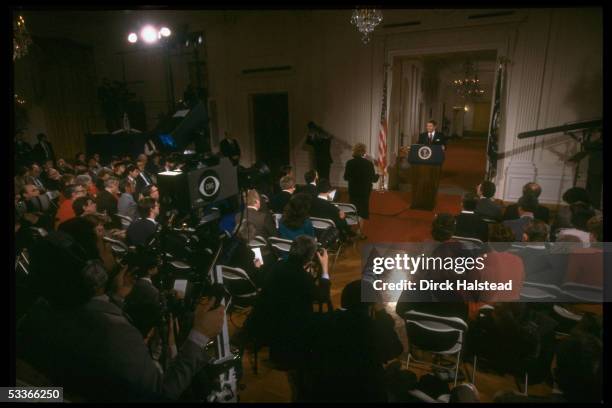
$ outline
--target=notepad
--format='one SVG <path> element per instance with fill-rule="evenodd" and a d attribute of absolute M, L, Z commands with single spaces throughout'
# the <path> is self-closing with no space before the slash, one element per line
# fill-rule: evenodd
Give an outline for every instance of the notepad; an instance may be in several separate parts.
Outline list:
<path fill-rule="evenodd" d="M 260 248 L 251 248 L 255 255 L 255 259 L 258 260 L 263 266 L 263 259 L 262 255 L 261 250 Z"/>
<path fill-rule="evenodd" d="M 333 189 L 335 190 L 333 190 L 329 193 L 329 197 L 330 201 L 332 201 L 336 198 L 335 197 L 337 190 Z"/>

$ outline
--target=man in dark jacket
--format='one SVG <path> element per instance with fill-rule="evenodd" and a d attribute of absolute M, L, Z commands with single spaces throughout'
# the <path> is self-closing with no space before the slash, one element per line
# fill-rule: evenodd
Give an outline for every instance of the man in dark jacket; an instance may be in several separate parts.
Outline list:
<path fill-rule="evenodd" d="M 386 402 L 385 377 L 384 364 L 402 353 L 403 347 L 395 330 L 394 320 L 384 309 L 380 303 L 362 302 L 362 280 L 357 280 L 346 285 L 342 292 L 341 301 L 342 310 L 338 310 L 331 314 L 322 315 L 313 334 L 312 352 L 309 367 L 306 372 L 308 388 L 304 400 L 326 402 Z"/>
<path fill-rule="evenodd" d="M 157 230 L 158 223 L 155 219 L 159 214 L 159 203 L 152 198 L 148 197 L 141 199 L 138 203 L 138 211 L 141 218 L 131 224 L 127 230 L 126 235 L 128 244 L 142 246 L 146 245 L 151 239 Z"/>
<path fill-rule="evenodd" d="M 300 400 L 302 371 L 308 359 L 308 339 L 312 332 L 315 316 L 313 309 L 313 302 L 326 302 L 329 298 L 330 283 L 328 269 L 328 255 L 324 249 L 319 252 L 314 238 L 301 234 L 293 243 L 287 260 L 275 264 L 270 270 L 257 303 L 249 319 L 247 326 L 260 345 L 270 345 L 270 360 L 280 369 L 288 371 L 289 380 L 293 390 L 293 400 Z M 318 258 L 323 272 L 318 279 L 314 278 L 310 271 Z"/>
<path fill-rule="evenodd" d="M 47 161 L 47 160 L 51 160 L 55 161 L 55 155 L 53 147 L 50 142 L 47 141 L 47 136 L 43 133 L 37 134 L 38 143 L 34 147 L 34 155 L 38 163 L 43 163 Z"/>
<path fill-rule="evenodd" d="M 312 201 L 310 212 L 310 216 L 314 217 L 328 219 L 332 220 L 339 231 L 342 239 L 345 239 L 349 236 L 354 235 L 347 223 L 345 213 L 338 208 L 330 201 L 330 197 L 329 195 L 332 190 L 331 186 L 328 180 L 322 179 L 317 187 L 318 195 Z"/>
<path fill-rule="evenodd" d="M 313 122 L 307 123 L 308 129 L 308 134 L 306 144 L 312 146 L 314 151 L 315 165 L 317 172 L 321 178 L 329 179 L 330 166 L 333 161 L 330 150 L 332 137 Z"/>
<path fill-rule="evenodd" d="M 106 402 L 153 401 L 178 399 L 189 386 L 195 375 L 209 363 L 204 350 L 208 341 L 219 333 L 223 325 L 224 311 L 222 307 L 211 310 L 214 301 L 204 301 L 195 309 L 193 327 L 172 365 L 163 373 L 155 366 L 139 330 L 130 323 L 122 309 L 110 300 L 111 296 L 128 294 L 131 288 L 122 271 L 118 276 L 121 283 L 116 293 L 106 293 L 109 275 L 100 263 L 86 261 L 74 240 L 62 234 L 52 233 L 37 249 L 37 265 L 32 270 L 42 297 L 19 323 L 17 333 L 17 355 L 50 379 L 53 384 L 90 402 Z"/>
<path fill-rule="evenodd" d="M 446 147 L 446 138 L 444 134 L 436 131 L 437 125 L 435 120 L 431 120 L 427 122 L 426 127 L 427 131 L 420 134 L 418 140 L 418 144 L 427 145 L 442 145 L 444 150 Z"/>
<path fill-rule="evenodd" d="M 496 187 L 493 182 L 484 180 L 477 188 L 477 194 L 479 198 L 475 211 L 477 215 L 484 219 L 489 219 L 497 221 L 501 221 L 502 217 L 502 206 L 495 202 L 494 198 Z"/>
<path fill-rule="evenodd" d="M 523 188 L 522 197 L 528 196 L 533 196 L 536 200 L 536 206 L 533 212 L 534 214 L 534 218 L 541 220 L 546 223 L 548 223 L 550 218 L 550 212 L 548 208 L 541 205 L 537 202 L 542 190 L 538 183 L 531 182 L 526 184 L 525 184 Z M 519 203 L 515 204 L 512 204 L 506 207 L 503 219 L 506 220 L 514 220 L 520 218 L 519 211 L 518 212 Z"/>
<path fill-rule="evenodd" d="M 456 216 L 456 235 L 462 237 L 475 238 L 485 242 L 487 241 L 488 230 L 488 226 L 475 212 L 478 201 L 478 197 L 473 193 L 469 192 L 469 193 L 464 194 L 462 202 L 463 209 L 462 209 L 461 213 Z"/>
<path fill-rule="evenodd" d="M 274 213 L 278 213 L 282 214 L 285 207 L 295 192 L 296 188 L 295 183 L 295 179 L 291 176 L 284 176 L 280 181 L 281 192 L 272 197 L 269 207 Z"/>
<path fill-rule="evenodd" d="M 220 149 L 222 156 L 230 159 L 234 165 L 234 166 L 238 165 L 240 160 L 241 150 L 238 142 L 235 138 L 231 138 L 228 132 L 224 132 L 224 139 L 220 143 Z"/>

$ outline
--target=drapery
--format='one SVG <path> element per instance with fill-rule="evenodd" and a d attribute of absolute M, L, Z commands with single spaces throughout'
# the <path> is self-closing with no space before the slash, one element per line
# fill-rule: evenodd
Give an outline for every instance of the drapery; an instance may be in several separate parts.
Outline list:
<path fill-rule="evenodd" d="M 43 113 L 45 129 L 49 140 L 53 145 L 57 157 L 73 158 L 77 152 L 85 150 L 85 133 L 97 130 L 97 105 L 95 68 L 92 48 L 66 39 L 58 39 L 33 37 L 33 43 L 27 56 L 15 62 L 15 90 L 27 100 L 29 106 L 38 106 Z"/>

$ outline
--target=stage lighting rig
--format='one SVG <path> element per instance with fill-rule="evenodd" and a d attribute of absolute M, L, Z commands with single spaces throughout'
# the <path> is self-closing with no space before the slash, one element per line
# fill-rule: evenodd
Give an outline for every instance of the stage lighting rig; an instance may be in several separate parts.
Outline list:
<path fill-rule="evenodd" d="M 155 26 L 151 25 L 146 25 L 142 27 L 138 33 L 136 31 L 130 32 L 127 38 L 128 42 L 132 44 L 135 44 L 141 41 L 147 44 L 154 44 L 163 39 L 167 39 L 173 34 L 169 27 L 163 26 L 159 28 Z"/>

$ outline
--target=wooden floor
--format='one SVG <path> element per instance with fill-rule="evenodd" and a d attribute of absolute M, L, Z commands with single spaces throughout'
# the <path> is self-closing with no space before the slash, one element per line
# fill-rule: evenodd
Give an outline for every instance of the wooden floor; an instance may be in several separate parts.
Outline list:
<path fill-rule="evenodd" d="M 252 355 L 247 350 L 243 358 L 244 374 L 241 382 L 240 401 L 245 402 L 290 402 L 290 390 L 285 373 L 271 368 L 267 361 L 268 355 L 267 349 L 262 349 L 258 355 L 258 375 L 252 373 Z M 356 248 L 348 247 L 330 274 L 332 285 L 332 300 L 335 307 L 340 304 L 341 291 L 347 283 L 360 278 L 361 261 L 360 257 L 360 245 Z M 518 390 L 514 380 L 510 375 L 504 376 L 483 372 L 478 369 L 476 380 L 476 384 L 483 402 L 492 401 L 494 394 L 501 390 Z M 395 304 L 385 304 L 386 309 L 396 321 L 396 329 L 404 346 L 404 353 L 399 359 L 405 367 L 408 345 L 403 322 L 394 314 Z M 550 387 L 544 384 L 529 386 L 529 395 L 547 395 L 551 391 Z M 411 364 L 409 369 L 419 376 L 429 372 L 427 368 Z M 471 381 L 472 369 L 472 364 L 466 362 L 463 366 L 465 376 Z M 235 315 L 231 318 L 236 325 L 241 325 L 244 319 L 243 315 Z M 235 326 L 230 325 L 230 334 L 235 330 Z"/>

